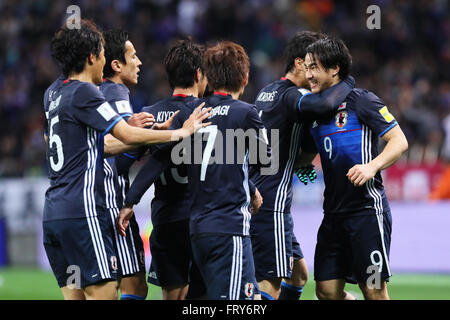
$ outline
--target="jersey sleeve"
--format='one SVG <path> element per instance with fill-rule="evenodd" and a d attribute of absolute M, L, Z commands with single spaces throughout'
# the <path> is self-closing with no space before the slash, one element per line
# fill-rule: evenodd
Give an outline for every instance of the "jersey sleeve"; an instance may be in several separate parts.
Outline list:
<path fill-rule="evenodd" d="M 256 143 L 257 147 L 257 152 L 251 152 L 249 155 L 249 164 L 255 168 L 253 169 L 270 166 L 272 151 L 268 140 L 267 133 L 266 129 L 259 116 L 257 112 L 256 106 L 252 106 L 245 119 L 245 125 L 242 127 L 246 130 L 251 130 L 252 135 L 249 136 L 249 143 Z"/>
<path fill-rule="evenodd" d="M 151 185 L 159 178 L 160 174 L 166 170 L 169 166 L 171 162 L 170 156 L 171 154 L 170 150 L 157 150 L 151 154 L 145 164 L 138 173 L 130 187 L 125 199 L 125 204 L 135 204 L 139 203 L 142 197 Z"/>
<path fill-rule="evenodd" d="M 122 118 L 111 106 L 105 99 L 102 93 L 93 84 L 85 83 L 79 86 L 74 94 L 73 102 L 74 106 L 74 114 L 76 119 L 97 131 L 98 131 L 105 135 L 119 122 Z"/>
<path fill-rule="evenodd" d="M 355 82 L 353 77 L 349 76 L 344 80 L 320 93 L 314 94 L 305 89 L 295 87 L 288 89 L 284 95 L 284 101 L 290 108 L 292 113 L 297 121 L 312 120 L 321 119 L 329 117 L 334 113 L 347 96 L 353 89 Z"/>
<path fill-rule="evenodd" d="M 308 123 L 301 127 L 301 141 L 300 145 L 302 152 L 310 153 L 313 154 L 317 153 L 317 149 L 313 138 L 310 131 L 311 125 L 312 124 Z"/>
<path fill-rule="evenodd" d="M 362 123 L 366 124 L 375 134 L 381 137 L 391 129 L 395 127 L 398 123 L 394 117 L 389 111 L 387 106 L 381 101 L 381 99 L 371 92 L 367 91 L 362 94 L 357 98 L 355 102 L 355 106 L 358 117 Z"/>
<path fill-rule="evenodd" d="M 43 104 L 44 118 L 44 127 L 43 125 L 44 131 L 44 135 L 48 137 L 49 136 L 48 127 L 48 116 L 47 107 L 49 103 L 48 92 L 49 90 L 47 89 L 44 95 L 43 101 L 44 105 Z"/>
<path fill-rule="evenodd" d="M 127 118 L 132 116 L 133 110 L 129 100 L 129 94 L 128 89 L 123 87 L 123 85 L 119 84 L 115 84 L 115 85 L 107 89 L 104 93 L 105 98 L 110 104 L 113 109 L 119 114 Z"/>

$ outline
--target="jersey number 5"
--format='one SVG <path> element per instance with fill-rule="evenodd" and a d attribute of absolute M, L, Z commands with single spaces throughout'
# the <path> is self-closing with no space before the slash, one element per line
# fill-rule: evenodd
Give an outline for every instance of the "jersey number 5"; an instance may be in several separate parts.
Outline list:
<path fill-rule="evenodd" d="M 54 145 L 56 145 L 57 157 L 57 162 L 55 162 L 55 160 L 53 156 L 49 157 L 51 169 L 56 172 L 60 171 L 63 166 L 64 160 L 64 156 L 62 142 L 60 137 L 56 134 L 54 134 L 53 127 L 55 124 L 59 122 L 59 118 L 60 117 L 56 116 L 51 119 L 50 123 L 49 142 L 49 148 L 50 148 Z"/>

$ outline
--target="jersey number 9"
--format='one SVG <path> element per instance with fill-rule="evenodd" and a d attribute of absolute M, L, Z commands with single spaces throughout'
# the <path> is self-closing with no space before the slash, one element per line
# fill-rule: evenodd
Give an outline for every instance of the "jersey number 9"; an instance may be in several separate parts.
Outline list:
<path fill-rule="evenodd" d="M 330 138 L 329 137 L 325 137 L 324 142 L 323 140 L 324 144 L 324 148 L 327 153 L 328 153 L 329 157 L 330 160 L 332 157 L 332 142 Z"/>

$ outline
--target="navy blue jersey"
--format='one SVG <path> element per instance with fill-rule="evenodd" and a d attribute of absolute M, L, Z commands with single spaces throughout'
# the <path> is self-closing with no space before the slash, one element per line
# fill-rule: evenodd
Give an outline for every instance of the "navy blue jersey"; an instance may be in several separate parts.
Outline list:
<path fill-rule="evenodd" d="M 44 221 L 73 218 L 97 216 L 97 209 L 105 206 L 103 162 L 103 135 L 110 131 L 116 123 L 122 119 L 111 107 L 97 87 L 89 83 L 72 80 L 63 83 L 63 85 L 55 91 L 45 107 L 48 112 L 47 118 L 49 131 L 47 146 L 47 160 L 49 164 L 49 172 L 50 186 L 47 190 L 44 209 Z"/>
<path fill-rule="evenodd" d="M 46 90 L 44 96 L 44 110 L 45 114 L 44 133 L 47 137 L 48 135 L 48 107 L 50 106 L 50 102 L 56 100 L 56 98 L 55 94 L 63 84 L 64 80 L 67 79 L 63 76 L 65 75 L 60 75 Z"/>
<path fill-rule="evenodd" d="M 119 155 L 109 157 L 104 159 L 106 204 L 107 208 L 121 208 L 123 205 L 124 198 L 129 186 L 129 179 L 128 175 L 129 169 L 133 162 L 123 158 L 130 158 L 133 160 L 138 160 L 140 155 L 136 152 L 130 152 Z M 100 90 L 113 109 L 119 114 L 126 119 L 133 115 L 133 111 L 129 99 L 129 89 L 124 85 L 119 83 L 115 83 L 109 80 L 105 80 L 100 86 Z"/>
<path fill-rule="evenodd" d="M 380 214 L 389 207 L 382 183 L 380 171 L 362 187 L 355 187 L 348 179 L 346 175 L 349 169 L 358 164 L 366 164 L 379 155 L 378 148 L 379 138 L 391 129 L 397 125 L 395 118 L 391 115 L 383 102 L 373 93 L 364 89 L 355 88 L 347 97 L 331 119 L 312 122 L 310 131 L 321 159 L 325 182 L 324 201 L 324 214 L 357 214 L 374 212 Z"/>
<path fill-rule="evenodd" d="M 252 174 L 251 178 L 263 197 L 263 203 L 260 209 L 261 212 L 271 212 L 290 213 L 292 198 L 292 180 L 295 160 L 302 140 L 302 126 L 304 122 L 313 119 L 328 117 L 333 113 L 354 87 L 354 79 L 350 77 L 320 94 L 311 94 L 307 89 L 300 89 L 292 82 L 285 78 L 272 82 L 260 91 L 255 102 L 257 108 L 262 121 L 267 130 L 267 135 L 272 144 L 272 153 L 278 152 L 278 157 L 274 155 L 274 159 L 279 159 L 279 169 L 274 175 L 268 175 Z M 272 130 L 278 130 L 279 139 L 272 139 Z"/>
<path fill-rule="evenodd" d="M 249 209 L 250 200 L 249 185 L 249 164 L 257 167 L 268 164 L 261 162 L 260 152 L 265 152 L 265 157 L 270 159 L 270 149 L 263 135 L 264 126 L 259 117 L 255 106 L 242 101 L 233 99 L 231 95 L 216 93 L 204 99 L 205 107 L 213 107 L 212 114 L 206 121 L 213 123 L 211 125 L 198 131 L 191 139 L 190 151 L 192 164 L 188 166 L 188 178 L 193 201 L 191 209 L 190 222 L 190 231 L 192 235 L 210 233 L 248 236 L 251 216 Z M 248 134 L 248 138 L 243 139 L 237 135 L 239 130 Z M 251 147 L 251 143 L 256 144 L 260 150 Z M 243 148 L 238 146 L 244 142 Z"/>
<path fill-rule="evenodd" d="M 153 179 L 155 188 L 154 195 L 151 205 L 151 213 L 153 225 L 160 225 L 160 224 L 184 220 L 189 218 L 189 209 L 192 198 L 189 193 L 189 189 L 186 165 L 182 164 L 176 165 L 170 161 L 170 157 L 163 161 L 164 167 L 156 165 L 152 156 L 148 161 L 150 165 L 143 168 L 139 174 L 146 175 L 151 178 L 155 173 L 160 177 Z M 193 110 L 192 106 L 186 105 L 198 99 L 192 96 L 178 95 L 174 95 L 162 100 L 151 106 L 145 107 L 141 110 L 154 114 L 156 122 L 161 123 L 167 121 L 178 109 L 181 112 L 175 118 L 170 129 L 176 129 L 181 128 L 183 123 L 189 116 Z M 149 148 L 151 153 L 153 154 L 165 148 L 168 144 L 152 145 Z M 144 193 L 151 184 L 147 184 L 146 188 L 141 189 Z M 141 179 L 137 176 L 135 181 Z M 142 192 L 138 198 L 142 196 Z"/>

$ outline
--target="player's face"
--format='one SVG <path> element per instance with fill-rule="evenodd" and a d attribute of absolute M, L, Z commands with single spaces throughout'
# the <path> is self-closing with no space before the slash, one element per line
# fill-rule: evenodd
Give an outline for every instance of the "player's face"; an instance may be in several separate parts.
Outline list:
<path fill-rule="evenodd" d="M 298 86 L 304 88 L 308 88 L 309 90 L 310 85 L 307 79 L 306 78 L 306 71 L 304 63 L 304 60 L 300 58 L 296 58 L 298 59 L 298 63 L 296 60 L 296 66 L 298 82 Z"/>
<path fill-rule="evenodd" d="M 330 69 L 326 70 L 325 69 L 317 58 L 308 53 L 305 58 L 304 67 L 305 65 L 305 76 L 308 82 L 313 93 L 317 93 L 322 91 L 328 88 L 332 85 L 333 81 L 333 73 L 334 69 Z"/>
<path fill-rule="evenodd" d="M 120 76 L 124 84 L 128 86 L 137 84 L 139 75 L 140 67 L 142 63 L 136 54 L 136 51 L 133 45 L 130 41 L 126 41 L 125 46 L 125 58 L 126 64 L 121 63 L 121 71 Z"/>
<path fill-rule="evenodd" d="M 94 58 L 93 69 L 93 79 L 92 79 L 94 83 L 101 83 L 103 78 L 103 69 L 106 62 L 106 60 L 104 54 L 104 50 L 103 45 L 99 55 L 99 56 Z"/>
<path fill-rule="evenodd" d="M 206 75 L 204 75 L 199 69 L 198 76 L 199 74 L 198 89 L 198 95 L 199 97 L 203 97 L 204 94 L 207 86 L 207 79 Z"/>

